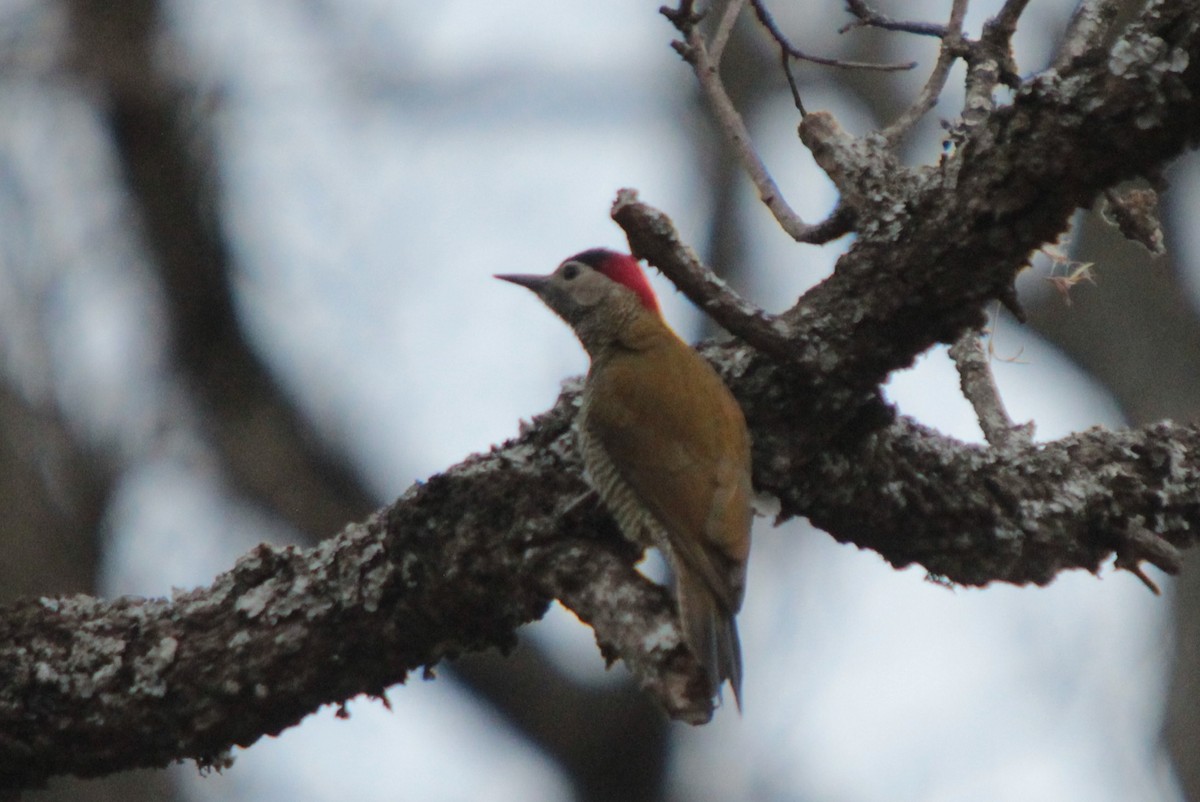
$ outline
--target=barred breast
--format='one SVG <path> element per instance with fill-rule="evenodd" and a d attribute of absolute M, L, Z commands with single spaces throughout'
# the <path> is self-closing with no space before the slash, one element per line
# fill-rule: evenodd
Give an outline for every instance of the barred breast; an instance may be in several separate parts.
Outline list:
<path fill-rule="evenodd" d="M 617 522 L 618 526 L 625 537 L 646 547 L 658 548 L 668 557 L 670 544 L 665 530 L 644 505 L 627 482 L 621 477 L 613 461 L 600 441 L 589 430 L 588 415 L 592 399 L 589 385 L 584 391 L 581 408 L 577 420 L 577 440 L 583 459 L 588 482 L 600 497 L 605 507 Z"/>

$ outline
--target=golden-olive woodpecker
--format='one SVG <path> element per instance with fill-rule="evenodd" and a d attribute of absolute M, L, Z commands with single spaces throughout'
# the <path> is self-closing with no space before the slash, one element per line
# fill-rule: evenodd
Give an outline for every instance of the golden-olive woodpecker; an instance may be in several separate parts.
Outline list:
<path fill-rule="evenodd" d="M 568 258 L 550 275 L 499 275 L 501 279 L 529 288 L 573 328 L 591 358 L 576 429 L 588 479 L 627 537 L 661 550 L 672 569 L 684 641 L 706 669 L 713 689 L 728 678 L 740 708 L 742 665 L 735 617 L 743 601 L 752 516 L 750 439 L 740 407 L 712 367 L 673 332 L 663 320 L 652 289 L 633 256 L 595 248 Z"/>

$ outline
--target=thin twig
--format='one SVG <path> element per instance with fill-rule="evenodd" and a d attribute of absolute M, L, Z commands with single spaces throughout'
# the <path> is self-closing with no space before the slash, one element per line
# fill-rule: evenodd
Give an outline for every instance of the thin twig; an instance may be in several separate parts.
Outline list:
<path fill-rule="evenodd" d="M 791 59 L 789 53 L 786 49 L 781 47 L 780 52 L 781 65 L 791 92 L 793 101 L 795 107 L 803 118 L 807 113 L 799 89 L 797 81 L 791 66 Z"/>
<path fill-rule="evenodd" d="M 891 147 L 898 143 L 903 137 L 936 103 L 945 85 L 954 62 L 959 55 L 963 39 L 962 26 L 969 0 L 954 0 L 948 25 L 943 28 L 942 41 L 937 61 L 925 85 L 912 105 L 885 129 L 881 132 L 885 140 Z"/>
<path fill-rule="evenodd" d="M 944 38 L 948 32 L 947 27 L 931 23 L 924 23 L 895 20 L 877 12 L 862 0 L 847 0 L 847 10 L 859 19 L 840 28 L 839 34 L 857 27 L 874 27 L 895 32 L 905 32 L 914 34 Z"/>
<path fill-rule="evenodd" d="M 709 55 L 714 66 L 719 66 L 726 45 L 746 0 L 729 0 L 725 7 L 716 29 L 709 41 Z"/>
<path fill-rule="evenodd" d="M 763 0 L 750 0 L 759 20 L 786 54 L 793 58 L 821 65 L 847 69 L 855 69 L 879 71 L 902 71 L 914 69 L 917 62 L 889 63 L 859 62 L 811 55 L 799 49 L 788 40 L 765 7 Z"/>
<path fill-rule="evenodd" d="M 758 191 L 760 199 L 772 213 L 782 229 L 797 242 L 813 243 L 829 241 L 828 228 L 808 224 L 789 206 L 761 158 L 754 148 L 744 121 L 726 92 L 718 71 L 707 50 L 706 44 L 696 25 L 699 19 L 693 10 L 694 3 L 689 0 L 682 0 L 676 10 L 664 6 L 659 11 L 670 20 L 684 37 L 684 41 L 672 43 L 674 47 L 692 67 L 703 93 L 722 132 Z"/>
<path fill-rule="evenodd" d="M 989 444 L 997 449 L 1008 450 L 1027 445 L 1031 442 L 1032 424 L 1015 425 L 1009 416 L 1001 398 L 978 332 L 966 330 L 948 351 L 959 373 L 961 390 L 974 409 L 984 436 Z"/>
<path fill-rule="evenodd" d="M 1114 565 L 1118 570 L 1125 570 L 1135 575 L 1154 595 L 1161 595 L 1160 587 L 1143 571 L 1141 562 L 1148 562 L 1170 575 L 1179 575 L 1183 565 L 1183 558 L 1180 550 L 1168 541 L 1142 526 L 1131 523 L 1122 536 L 1115 550 L 1116 557 Z"/>
<path fill-rule="evenodd" d="M 759 350 L 781 359 L 790 359 L 795 353 L 789 327 L 780 320 L 742 298 L 702 263 L 692 249 L 682 242 L 673 223 L 665 213 L 640 201 L 635 190 L 622 188 L 618 193 L 610 215 L 625 231 L 633 254 L 646 260 L 660 270 L 694 303 L 728 331 Z"/>
<path fill-rule="evenodd" d="M 1068 25 L 1057 57 L 1053 66 L 1056 70 L 1063 70 L 1076 60 L 1102 48 L 1105 41 L 1118 15 L 1121 4 L 1120 0 L 1083 0 L 1077 7 Z"/>
<path fill-rule="evenodd" d="M 754 9 L 759 20 L 768 30 L 779 45 L 781 66 L 788 84 L 795 107 L 803 118 L 807 113 L 799 89 L 798 83 L 791 66 L 792 52 L 793 48 L 782 36 L 771 17 L 760 2 L 754 2 Z"/>

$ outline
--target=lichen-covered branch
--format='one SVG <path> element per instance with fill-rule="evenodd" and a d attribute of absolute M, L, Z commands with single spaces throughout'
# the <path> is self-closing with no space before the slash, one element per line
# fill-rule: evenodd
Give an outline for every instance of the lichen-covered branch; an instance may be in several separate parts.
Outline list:
<path fill-rule="evenodd" d="M 673 717 L 700 723 L 712 715 L 711 687 L 678 636 L 670 595 L 630 567 L 638 555 L 596 506 L 571 504 L 585 490 L 569 427 L 578 392 L 570 391 L 520 438 L 416 485 L 394 504 L 311 549 L 258 547 L 208 587 L 175 594 L 172 599 L 30 599 L 0 610 L 0 791 L 33 786 L 56 774 L 99 775 L 135 767 L 163 766 L 184 757 L 219 766 L 226 751 L 295 724 L 319 707 L 364 693 L 378 695 L 416 669 L 469 650 L 512 647 L 517 626 L 540 617 L 552 597 L 561 599 L 594 628 L 604 653 L 623 660 Z"/>
<path fill-rule="evenodd" d="M 1096 57 L 1103 58 L 1106 54 L 1103 48 L 1112 26 L 1121 10 L 1122 4 L 1121 0 L 1080 0 L 1068 25 L 1053 67 L 1058 70 L 1066 69 L 1077 60 Z"/>
<path fill-rule="evenodd" d="M 1200 130 L 1200 2 L 1155 3 L 1114 46 L 1110 59 L 1032 77 L 1017 92 L 1011 104 L 996 109 L 969 131 L 957 151 L 935 167 L 915 171 L 886 161 L 869 138 L 848 138 L 827 114 L 811 113 L 801 126 L 802 138 L 856 209 L 858 238 L 829 279 L 813 289 L 785 317 L 794 327 L 795 336 L 811 344 L 806 361 L 812 371 L 850 381 L 865 391 L 937 342 L 951 342 L 964 330 L 982 325 L 984 307 L 994 299 L 1011 298 L 1013 281 L 1031 251 L 1058 237 L 1073 212 L 1119 181 L 1153 172 L 1194 142 Z"/>
<path fill-rule="evenodd" d="M 415 670 L 466 650 L 511 647 L 517 625 L 540 616 L 551 597 L 560 598 L 592 626 L 608 659 L 620 658 L 672 716 L 697 723 L 712 716 L 711 688 L 680 641 L 669 595 L 630 568 L 637 555 L 596 507 L 574 503 L 583 488 L 567 425 L 577 396 L 573 390 L 519 438 L 414 487 L 390 507 L 310 550 L 261 546 L 209 586 L 166 599 L 32 599 L 0 611 L 0 787 L 27 787 L 57 773 L 98 774 L 186 758 L 218 763 L 226 750 L 289 727 L 320 706 L 364 693 L 377 695 Z M 803 449 L 802 422 L 767 413 L 795 403 L 765 367 L 733 379 L 751 421 L 774 420 L 756 429 L 756 484 L 780 497 L 785 515 L 803 514 L 841 540 L 874 549 L 897 566 L 915 562 L 956 583 L 1047 582 L 1067 567 L 1094 570 L 1112 553 L 1172 570 L 1174 549 L 1192 545 L 1200 525 L 1200 430 L 1167 424 L 1121 433 L 1094 430 L 1050 444 L 1004 453 L 967 446 L 902 419 L 861 438 L 847 438 L 813 454 Z M 743 346 L 719 352 L 726 373 L 748 360 Z"/>
<path fill-rule="evenodd" d="M 963 585 L 983 585 L 993 581 L 1047 584 L 1064 569 L 1081 568 L 1095 572 L 1114 554 L 1131 565 L 1146 561 L 1171 574 L 1180 570 L 1179 548 L 1194 546 L 1200 513 L 1200 429 L 1165 422 L 1122 433 L 1095 429 L 1046 444 L 1035 444 L 1013 451 L 967 446 L 903 417 L 863 439 L 831 446 L 777 487 L 784 513 L 801 513 L 840 541 L 877 551 L 898 568 L 918 562 L 932 574 Z M 807 455 L 797 453 L 787 464 L 799 464 Z"/>

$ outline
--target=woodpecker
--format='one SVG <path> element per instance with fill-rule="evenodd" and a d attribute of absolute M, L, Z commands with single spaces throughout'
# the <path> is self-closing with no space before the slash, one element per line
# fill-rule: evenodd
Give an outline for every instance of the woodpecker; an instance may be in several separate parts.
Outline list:
<path fill-rule="evenodd" d="M 743 601 L 752 516 L 750 439 L 741 408 L 713 368 L 671 330 L 663 319 L 655 296 L 634 256 L 595 248 L 568 258 L 549 275 L 496 275 L 500 279 L 528 288 L 572 327 L 591 359 L 576 427 L 588 480 L 627 538 L 661 550 L 671 568 L 684 641 L 704 668 L 714 691 L 728 679 L 740 710 L 742 665 L 735 617 Z"/>

